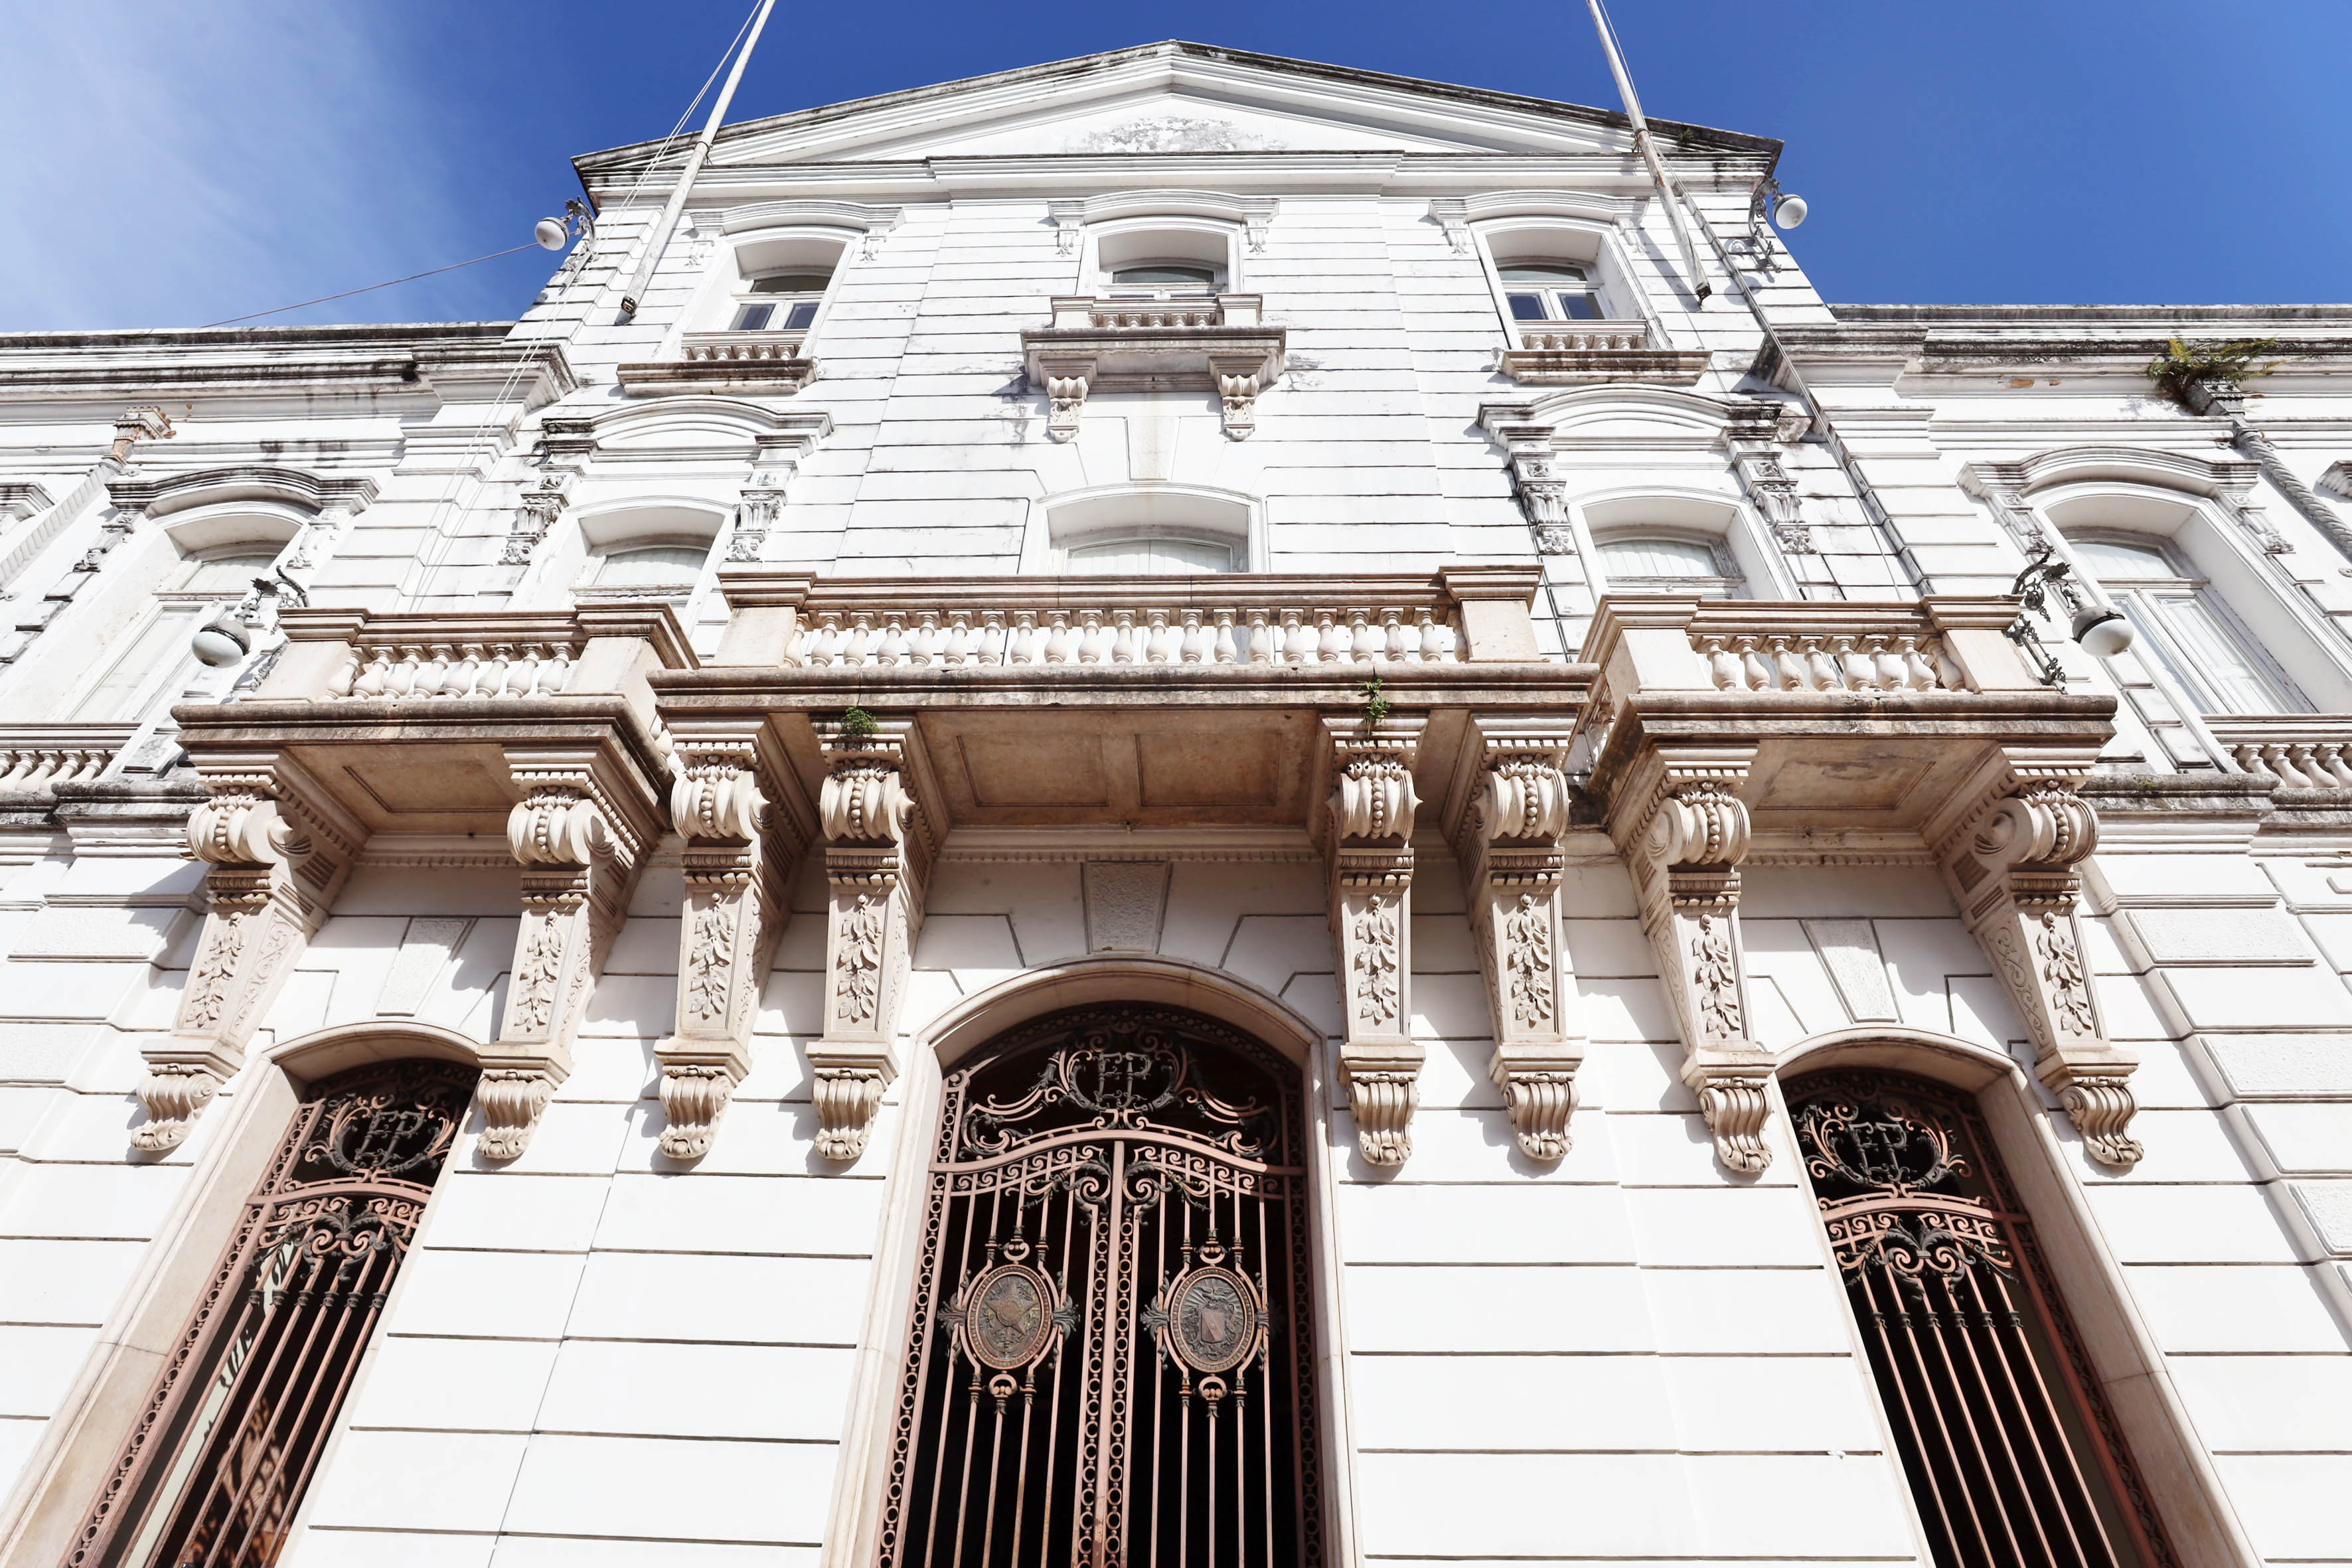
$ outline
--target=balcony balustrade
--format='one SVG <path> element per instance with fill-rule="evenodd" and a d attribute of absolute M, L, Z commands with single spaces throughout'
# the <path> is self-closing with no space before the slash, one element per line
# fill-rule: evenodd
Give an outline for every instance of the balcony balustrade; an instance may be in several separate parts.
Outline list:
<path fill-rule="evenodd" d="M 814 376 L 814 364 L 804 355 L 805 331 L 719 331 L 683 334 L 676 361 L 625 363 L 616 368 L 623 387 L 633 394 L 685 391 L 796 391 Z"/>
<path fill-rule="evenodd" d="M 1192 299 L 1144 300 L 1073 296 L 1053 298 L 1051 325 L 1023 331 L 1024 355 L 1030 380 L 1049 395 L 1048 435 L 1058 440 L 1074 437 L 1086 398 L 1093 392 L 1204 390 L 1219 395 L 1226 433 L 1238 440 L 1255 429 L 1255 401 L 1282 373 L 1286 335 L 1282 329 L 1263 324 L 1261 296 L 1223 294 Z"/>
<path fill-rule="evenodd" d="M 0 726 L 0 807 L 51 802 L 58 784 L 84 783 L 98 778 L 135 732 L 135 726 L 121 724 L 56 723 Z"/>
<path fill-rule="evenodd" d="M 2251 716 L 2206 716 L 2203 721 L 2219 744 L 2247 772 L 2270 773 L 2287 788 L 2352 789 L 2352 714 L 2294 714 Z"/>
<path fill-rule="evenodd" d="M 1709 355 L 1705 350 L 1679 350 L 1654 341 L 1648 322 L 1640 320 L 1512 322 L 1514 346 L 1502 354 L 1498 368 L 1517 382 L 1533 385 L 1567 385 L 1630 381 L 1675 385 L 1692 385 L 1709 365 Z"/>

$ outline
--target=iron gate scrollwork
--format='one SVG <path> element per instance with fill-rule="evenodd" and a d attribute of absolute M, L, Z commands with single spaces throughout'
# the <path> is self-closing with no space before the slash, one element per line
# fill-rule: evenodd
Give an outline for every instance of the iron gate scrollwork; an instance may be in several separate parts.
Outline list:
<path fill-rule="evenodd" d="M 1258 1042 L 1204 1017 L 1171 1008 L 1122 1005 L 1054 1014 L 1003 1037 L 948 1076 L 934 1149 L 882 1526 L 880 1561 L 897 1568 L 989 1568 L 1055 1562 L 1076 1568 L 1314 1565 L 1322 1563 L 1303 1113 L 1295 1068 Z"/>
<path fill-rule="evenodd" d="M 1787 1089 L 1801 1152 L 1939 1568 L 2169 1568 L 2174 1561 L 2153 1506 L 2020 1205 L 1972 1105 L 1949 1090 L 1892 1074 L 1842 1072 L 1804 1079 Z"/>
<path fill-rule="evenodd" d="M 257 1188 L 66 1561 L 68 1568 L 103 1563 L 132 1568 L 266 1568 L 276 1561 L 474 1092 L 476 1069 L 443 1061 L 409 1060 L 371 1066 L 325 1080 L 305 1096 Z"/>

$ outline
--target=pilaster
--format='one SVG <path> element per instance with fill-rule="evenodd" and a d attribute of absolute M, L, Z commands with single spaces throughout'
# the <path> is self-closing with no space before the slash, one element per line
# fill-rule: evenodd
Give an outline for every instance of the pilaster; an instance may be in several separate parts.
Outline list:
<path fill-rule="evenodd" d="M 1413 869 L 1412 837 L 1418 805 L 1412 773 L 1426 719 L 1324 716 L 1333 784 L 1326 812 L 1326 839 L 1330 875 L 1329 910 L 1345 1029 L 1338 1071 L 1347 1086 L 1363 1157 L 1374 1165 L 1396 1166 L 1411 1154 L 1410 1122 L 1418 1103 L 1418 1075 L 1425 1053 L 1411 1033 L 1411 890 Z"/>
<path fill-rule="evenodd" d="M 1741 864 L 1749 845 L 1749 812 L 1738 795 L 1755 755 L 1753 745 L 1661 747 L 1645 756 L 1620 796 L 1611 830 L 1635 883 L 1642 917 L 1685 1049 L 1681 1079 L 1696 1097 L 1722 1163 L 1734 1172 L 1755 1173 L 1769 1165 L 1770 1152 L 1762 1136 L 1768 1108 L 1765 1090 L 1774 1058 L 1750 1037 L 1742 939 L 1738 919 Z"/>
<path fill-rule="evenodd" d="M 624 918 L 646 853 L 660 832 L 648 803 L 634 797 L 595 752 L 506 746 L 507 765 L 526 796 L 510 809 L 507 826 L 510 849 L 522 867 L 522 915 L 511 972 L 511 986 L 499 1038 L 485 1049 L 479 1100 L 486 1116 L 480 1151 L 490 1159 L 509 1160 L 521 1155 L 549 1100 L 572 1071 L 573 1047 L 586 998 Z"/>
<path fill-rule="evenodd" d="M 2037 1078 L 2060 1099 L 2095 1157 L 2110 1165 L 2130 1166 L 2143 1154 L 2128 1130 L 2137 1109 L 2129 1082 L 2137 1057 L 2105 1039 L 2082 947 L 2077 915 L 2081 865 L 2097 846 L 2097 816 L 2075 791 L 2091 772 L 2095 752 L 2041 753 L 2003 747 L 1927 831 L 1940 867 L 1968 926 L 1987 952 L 2034 1041 Z"/>
<path fill-rule="evenodd" d="M 364 827 L 344 812 L 300 765 L 282 754 L 207 758 L 199 767 L 211 797 L 190 814 L 186 827 L 189 853 L 206 865 L 207 914 L 171 1034 L 142 1047 L 148 1069 L 137 1091 L 150 1119 L 131 1135 L 134 1146 L 152 1152 L 181 1144 L 222 1083 L 242 1065 L 246 1047 L 308 941 L 323 922 L 367 836 Z"/>
<path fill-rule="evenodd" d="M 1496 1044 L 1487 1071 L 1504 1097 L 1521 1149 L 1531 1160 L 1557 1161 L 1571 1147 L 1568 1122 L 1576 1102 L 1575 1075 L 1584 1054 L 1569 953 L 1561 937 L 1562 836 L 1570 824 L 1570 793 L 1564 767 L 1572 725 L 1559 719 L 1475 714 L 1465 727 L 1463 758 L 1447 815 L 1465 882 L 1465 904 L 1486 985 Z"/>
<path fill-rule="evenodd" d="M 828 769 L 818 806 L 829 892 L 824 1036 L 809 1047 L 820 1155 L 846 1163 L 861 1156 L 885 1090 L 897 1076 L 896 1029 L 914 940 L 919 931 L 934 844 L 934 816 L 924 810 L 920 738 L 911 719 L 867 720 L 855 728 L 844 721 L 817 726 Z"/>
<path fill-rule="evenodd" d="M 779 938 L 790 918 L 790 874 L 810 840 L 814 816 L 774 738 L 762 722 L 728 729 L 675 732 L 677 772 L 669 798 L 670 825 L 684 841 L 685 904 L 681 924 L 676 1027 L 656 1048 L 667 1124 L 660 1140 L 661 1152 L 676 1160 L 696 1160 L 708 1152 L 733 1092 L 749 1070 L 751 1039 L 761 994 Z"/>

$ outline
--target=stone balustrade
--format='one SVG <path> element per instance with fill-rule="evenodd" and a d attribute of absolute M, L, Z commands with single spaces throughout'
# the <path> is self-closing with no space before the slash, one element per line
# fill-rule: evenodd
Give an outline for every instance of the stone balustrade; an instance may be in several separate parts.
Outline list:
<path fill-rule="evenodd" d="M 1650 346 L 1648 323 L 1640 320 L 1593 320 L 1571 321 L 1521 321 L 1514 323 L 1521 350 L 1548 353 L 1625 353 L 1644 350 Z"/>
<path fill-rule="evenodd" d="M 1148 331 L 1192 329 L 1253 328 L 1261 325 L 1262 297 L 1255 294 L 1225 294 L 1173 299 L 1131 299 L 1065 296 L 1052 299 L 1053 329 L 1106 331 Z"/>
<path fill-rule="evenodd" d="M 1622 651 L 1641 689 L 1736 692 L 1769 699 L 1788 695 L 1969 693 L 2039 689 L 2039 682 L 2002 631 L 2016 614 L 2012 600 L 1931 598 L 1916 603 L 1803 603 L 1711 599 L 1677 595 L 1612 595 L 1602 601 L 1586 641 L 1585 657 L 1604 663 Z"/>
<path fill-rule="evenodd" d="M 806 334 L 803 331 L 724 331 L 684 334 L 681 343 L 681 359 L 689 364 L 728 362 L 762 363 L 798 360 Z"/>
<path fill-rule="evenodd" d="M 2288 788 L 2352 789 L 2352 715 L 2207 716 L 2203 721 L 2223 749 L 2247 772 L 2271 773 Z"/>
<path fill-rule="evenodd" d="M 98 778 L 135 731 L 130 724 L 58 724 L 0 725 L 0 796 L 49 795 L 59 784 L 85 782 Z"/>
<path fill-rule="evenodd" d="M 1690 639 L 1693 649 L 1706 660 L 1713 686 L 1721 690 L 1886 692 L 1969 689 L 1964 674 L 1933 635 L 1923 635 L 1917 625 L 1883 625 L 1883 617 L 1873 617 L 1859 627 L 1781 631 L 1694 629 Z"/>
<path fill-rule="evenodd" d="M 836 602 L 831 593 L 814 597 L 786 653 L 786 662 L 810 667 L 942 666 L 1126 666 L 1451 663 L 1466 657 L 1459 620 L 1452 605 L 1432 594 L 1358 596 L 1339 584 L 1271 594 L 1257 584 L 1223 594 L 1165 586 L 1108 584 L 1097 597 L 1059 582 L 1049 595 L 1025 584 L 977 603 L 895 595 L 895 603 Z"/>
<path fill-rule="evenodd" d="M 289 644 L 257 696 L 335 702 L 387 700 L 406 702 L 514 700 L 613 693 L 640 688 L 646 668 L 691 667 L 693 660 L 667 604 L 626 603 L 560 611 L 503 614 L 369 615 L 338 611 L 289 610 L 280 618 Z"/>

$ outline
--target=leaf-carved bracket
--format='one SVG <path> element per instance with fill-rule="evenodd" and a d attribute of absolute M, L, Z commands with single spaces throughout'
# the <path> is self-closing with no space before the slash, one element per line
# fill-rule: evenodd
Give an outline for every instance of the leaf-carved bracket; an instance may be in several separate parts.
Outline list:
<path fill-rule="evenodd" d="M 1446 819 L 1465 881 L 1465 907 L 1486 980 L 1496 1042 L 1488 1076 L 1503 1093 L 1520 1148 L 1531 1160 L 1558 1161 L 1570 1147 L 1569 1121 L 1576 1101 L 1575 1074 L 1584 1055 L 1572 971 L 1561 933 L 1562 837 L 1570 826 L 1571 796 L 1564 769 L 1571 726 L 1555 717 L 1475 714 L 1465 727 L 1462 765 L 1457 766 Z"/>
<path fill-rule="evenodd" d="M 2138 1062 L 2135 1054 L 2106 1040 L 2081 941 L 2077 910 L 2080 864 L 2095 849 L 2099 829 L 2095 811 L 2075 791 L 2093 765 L 2090 753 L 2039 756 L 2011 751 L 1992 757 L 1928 832 L 1939 866 L 1969 929 L 1982 944 L 2033 1039 L 2037 1076 L 2071 1115 L 2092 1154 L 2104 1163 L 2127 1168 L 2143 1154 L 2128 1130 L 2137 1109 L 2129 1080 Z"/>
<path fill-rule="evenodd" d="M 1411 894 L 1413 868 L 1412 833 L 1418 803 L 1412 774 L 1426 719 L 1393 715 L 1378 720 L 1325 715 L 1332 788 L 1326 803 L 1324 834 L 1330 873 L 1329 912 L 1346 1033 L 1338 1068 L 1348 1089 L 1363 1158 L 1374 1166 L 1398 1166 L 1411 1154 L 1410 1123 L 1419 1098 L 1418 1076 L 1425 1053 L 1411 1033 Z"/>
<path fill-rule="evenodd" d="M 223 1083 L 242 1065 L 246 1047 L 305 946 L 325 919 L 367 836 L 366 832 L 289 756 L 208 756 L 197 765 L 211 797 L 192 811 L 186 826 L 189 854 L 205 864 L 208 911 L 171 1033 L 142 1047 L 147 1070 L 136 1092 L 150 1118 L 131 1134 L 134 1147 L 156 1153 L 179 1146 Z"/>
<path fill-rule="evenodd" d="M 677 767 L 669 799 L 670 826 L 681 836 L 685 889 L 675 1031 L 656 1047 L 666 1121 L 659 1148 L 673 1160 L 692 1161 L 708 1153 L 734 1090 L 750 1069 L 751 1037 L 761 992 L 789 915 L 790 876 L 815 833 L 814 814 L 771 731 L 761 724 L 724 730 L 674 729 Z"/>
<path fill-rule="evenodd" d="M 1696 1098 L 1714 1138 L 1719 1161 L 1729 1170 L 1750 1174 L 1767 1167 L 1771 1154 L 1764 1137 L 1772 1055 L 1751 1038 L 1743 944 L 1738 920 L 1741 865 L 1749 843 L 1749 815 L 1740 794 L 1755 752 L 1752 745 L 1664 749 L 1643 757 L 1616 796 L 1610 828 L 1636 885 L 1643 923 L 1685 1047 L 1681 1078 Z"/>
<path fill-rule="evenodd" d="M 854 733 L 837 722 L 817 725 L 826 769 L 816 815 L 824 838 L 829 897 L 824 1036 L 809 1047 L 817 1122 L 816 1150 L 825 1159 L 847 1163 L 862 1155 L 884 1095 L 899 1070 L 895 1035 L 914 941 L 919 932 L 939 818 L 922 804 L 934 798 L 919 732 L 911 718 L 875 720 L 871 729 Z"/>
<path fill-rule="evenodd" d="M 648 781 L 603 754 L 507 747 L 508 769 L 525 796 L 509 812 L 509 847 L 522 868 L 522 913 L 499 1037 L 486 1048 L 478 1098 L 486 1119 L 479 1151 L 489 1160 L 512 1160 L 525 1152 L 545 1106 L 571 1071 L 574 1041 L 589 993 L 625 915 L 646 855 L 662 828 Z"/>

